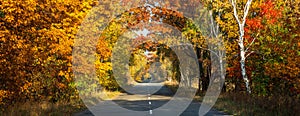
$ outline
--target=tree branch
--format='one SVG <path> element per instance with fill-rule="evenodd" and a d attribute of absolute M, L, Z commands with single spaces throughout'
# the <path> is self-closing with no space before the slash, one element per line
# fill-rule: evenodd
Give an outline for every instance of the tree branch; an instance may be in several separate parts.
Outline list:
<path fill-rule="evenodd" d="M 252 51 L 246 55 L 245 59 L 251 54 L 256 52 L 254 51 Z"/>
<path fill-rule="evenodd" d="M 252 1 L 253 0 L 248 0 L 245 6 L 243 20 L 242 24 L 244 27 L 245 24 L 247 15 L 251 5 Z"/>
<path fill-rule="evenodd" d="M 246 53 L 248 50 L 254 42 L 256 39 L 255 37 L 250 44 L 248 46 L 245 51 Z"/>
<path fill-rule="evenodd" d="M 217 56 L 220 57 L 215 51 L 205 48 L 201 47 L 199 47 L 199 48 L 210 51 L 211 52 Z"/>
<path fill-rule="evenodd" d="M 230 2 L 233 8 L 234 16 L 236 20 L 238 22 L 239 28 L 241 25 L 241 23 L 239 18 L 238 15 L 236 7 L 236 0 L 230 0 Z"/>

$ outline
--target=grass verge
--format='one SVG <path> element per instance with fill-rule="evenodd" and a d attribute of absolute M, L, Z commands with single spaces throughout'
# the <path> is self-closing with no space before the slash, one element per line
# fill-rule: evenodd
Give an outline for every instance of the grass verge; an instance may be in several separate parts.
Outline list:
<path fill-rule="evenodd" d="M 272 116 L 276 115 L 285 116 L 292 116 L 300 114 L 300 106 L 299 99 L 294 99 L 288 96 L 273 96 L 265 97 L 252 95 L 248 95 L 243 93 L 224 93 L 219 96 L 219 97 L 216 103 L 213 107 L 217 109 L 234 115 L 251 116 L 253 115 L 258 116 Z"/>
<path fill-rule="evenodd" d="M 223 93 L 221 94 L 213 107 L 214 108 L 220 111 L 222 111 L 232 115 L 243 116 L 253 116 L 251 115 L 260 116 L 296 116 L 300 114 L 300 100 L 289 96 L 276 95 L 266 97 L 262 96 L 253 95 L 249 95 L 244 93 L 238 93 L 232 92 L 230 93 Z M 179 87 L 175 85 L 177 84 L 167 83 L 165 85 L 174 92 L 176 92 L 178 88 Z M 193 98 L 196 100 L 201 102 L 205 94 L 204 92 L 200 92 Z"/>
<path fill-rule="evenodd" d="M 5 110 L 0 111 L 0 116 L 45 116 L 43 115 L 52 116 L 71 116 L 77 113 L 87 109 L 87 108 L 80 98 L 79 97 L 71 100 L 66 101 L 62 100 L 58 101 L 59 102 L 54 103 L 48 100 L 33 101 L 29 100 L 28 101 L 20 102 L 10 105 L 5 108 L 2 108 Z M 103 91 L 107 94 L 107 98 L 103 98 L 106 99 L 110 99 L 115 97 L 119 95 L 120 93 L 121 92 L 117 92 Z"/>

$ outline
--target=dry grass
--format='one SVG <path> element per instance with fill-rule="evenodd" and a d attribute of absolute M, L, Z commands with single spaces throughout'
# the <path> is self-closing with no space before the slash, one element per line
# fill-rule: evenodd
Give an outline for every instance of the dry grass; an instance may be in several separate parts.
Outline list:
<path fill-rule="evenodd" d="M 73 99 L 69 101 L 64 101 L 62 100 L 55 103 L 46 100 L 36 101 L 30 101 L 19 102 L 9 106 L 6 107 L 8 108 L 3 108 L 3 111 L 0 111 L 0 116 L 45 116 L 43 115 L 52 116 L 70 116 L 74 114 L 84 110 L 87 109 L 87 108 L 80 98 Z M 107 99 L 115 97 L 120 94 L 118 93 L 120 92 L 113 92 L 105 91 L 108 97 Z"/>
<path fill-rule="evenodd" d="M 226 112 L 229 114 L 240 116 L 254 116 L 252 115 L 259 116 L 296 116 L 300 114 L 300 99 L 298 99 L 288 96 L 281 96 L 283 95 L 263 97 L 263 96 L 250 95 L 243 93 L 237 93 L 231 92 L 233 93 L 222 93 L 213 107 L 218 110 Z M 168 83 L 165 85 L 169 88 L 174 92 L 176 92 L 177 88 L 176 84 L 172 84 Z M 200 101 L 202 101 L 203 97 L 205 94 L 203 92 L 199 92 L 201 93 L 197 93 L 201 96 L 195 96 L 195 100 Z"/>
<path fill-rule="evenodd" d="M 168 87 L 171 91 L 175 93 L 177 90 L 179 86 L 178 87 L 178 82 L 168 81 L 163 84 Z"/>
<path fill-rule="evenodd" d="M 82 103 L 80 99 L 78 99 L 76 103 L 76 101 L 71 102 L 67 102 L 61 101 L 54 103 L 47 101 L 39 101 L 41 102 L 33 101 L 19 102 L 14 104 L 14 105 L 9 106 L 4 110 L 6 111 L 1 112 L 0 115 L 11 116 L 39 116 L 43 115 L 54 116 L 60 115 L 69 116 L 86 108 L 84 104 Z"/>
<path fill-rule="evenodd" d="M 215 108 L 229 113 L 234 115 L 253 116 L 251 115 L 260 116 L 272 116 L 276 115 L 285 116 L 293 116 L 299 114 L 300 114 L 300 106 L 299 99 L 294 99 L 290 97 L 286 96 L 276 96 L 268 97 L 256 96 L 252 95 L 252 96 L 246 94 L 240 93 L 223 93 L 219 98 L 214 106 Z"/>

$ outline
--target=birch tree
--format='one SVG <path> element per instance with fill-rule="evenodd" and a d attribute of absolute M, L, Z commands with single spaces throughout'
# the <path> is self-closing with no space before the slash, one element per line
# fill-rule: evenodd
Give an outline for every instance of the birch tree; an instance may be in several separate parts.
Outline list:
<path fill-rule="evenodd" d="M 250 43 L 248 47 L 245 47 L 244 42 L 244 37 L 245 31 L 244 29 L 247 15 L 252 2 L 252 0 L 247 0 L 247 2 L 245 6 L 244 5 L 243 17 L 240 18 L 237 9 L 237 4 L 236 0 L 230 0 L 230 2 L 233 8 L 234 16 L 238 24 L 239 28 L 239 32 L 238 43 L 240 50 L 240 54 L 241 60 L 240 58 L 241 70 L 242 76 L 245 83 L 246 87 L 248 93 L 251 93 L 251 89 L 249 84 L 249 80 L 246 74 L 246 70 L 245 65 L 246 57 L 250 55 L 252 53 L 250 52 L 247 56 L 246 53 L 247 53 L 250 46 L 254 43 L 255 39 L 253 39 L 251 43 Z"/>

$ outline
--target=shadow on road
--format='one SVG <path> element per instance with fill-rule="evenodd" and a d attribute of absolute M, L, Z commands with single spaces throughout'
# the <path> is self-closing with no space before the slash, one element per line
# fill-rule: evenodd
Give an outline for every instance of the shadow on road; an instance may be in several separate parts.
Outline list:
<path fill-rule="evenodd" d="M 140 91 L 138 92 L 142 94 L 137 94 L 123 93 L 119 96 L 112 100 L 112 102 L 116 103 L 118 106 L 124 108 L 128 110 L 137 111 L 147 111 L 154 110 L 161 107 L 165 104 L 168 103 L 174 94 L 170 89 L 163 85 L 156 83 L 150 84 L 141 83 L 143 84 L 139 84 L 135 85 L 135 89 L 138 89 L 132 91 Z M 180 115 L 181 116 L 198 116 L 199 110 L 201 104 L 199 101 L 193 100 L 189 105 Z M 94 110 L 95 112 L 95 108 L 100 110 L 96 110 L 97 111 L 101 110 L 105 110 L 105 113 L 101 113 L 101 116 L 124 115 L 126 114 L 119 114 L 118 111 L 109 111 L 110 108 L 103 109 L 96 107 L 95 106 Z M 206 115 L 206 116 L 225 115 L 226 115 L 226 113 L 211 109 Z M 77 116 L 93 116 L 93 115 L 89 110 L 85 110 L 85 111 L 75 114 Z M 149 87 L 151 89 L 157 89 L 156 93 L 151 94 L 147 94 L 147 91 L 149 91 Z M 98 106 L 105 106 L 105 103 L 97 105 Z M 163 110 L 167 110 L 169 109 L 165 109 Z"/>

